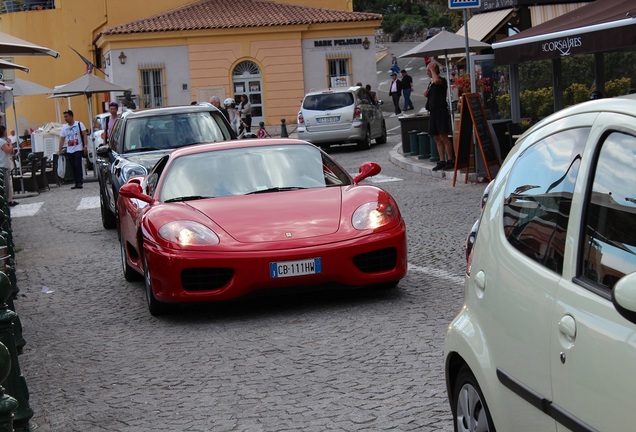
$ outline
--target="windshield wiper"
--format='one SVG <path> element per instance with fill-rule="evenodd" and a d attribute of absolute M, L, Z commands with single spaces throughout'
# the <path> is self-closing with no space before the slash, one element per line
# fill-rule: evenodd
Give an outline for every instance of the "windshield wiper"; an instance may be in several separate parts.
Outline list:
<path fill-rule="evenodd" d="M 246 195 L 265 193 L 274 192 L 286 191 L 295 190 L 308 189 L 304 187 L 299 187 L 295 186 L 297 187 L 276 187 L 260 190 L 253 191 L 245 194 Z"/>
<path fill-rule="evenodd" d="M 209 197 L 194 195 L 190 196 L 188 196 L 178 197 L 166 200 L 165 203 L 176 202 L 180 202 L 194 200 L 204 199 Z"/>

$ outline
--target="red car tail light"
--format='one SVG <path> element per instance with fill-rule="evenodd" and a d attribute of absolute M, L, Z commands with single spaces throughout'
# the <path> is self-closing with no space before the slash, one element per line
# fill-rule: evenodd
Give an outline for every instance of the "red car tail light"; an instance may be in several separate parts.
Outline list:
<path fill-rule="evenodd" d="M 362 118 L 362 112 L 359 107 L 356 107 L 355 109 L 353 118 L 356 119 L 361 120 Z"/>
<path fill-rule="evenodd" d="M 302 114 L 300 112 L 297 117 L 297 123 L 300 124 L 304 124 L 304 118 Z"/>

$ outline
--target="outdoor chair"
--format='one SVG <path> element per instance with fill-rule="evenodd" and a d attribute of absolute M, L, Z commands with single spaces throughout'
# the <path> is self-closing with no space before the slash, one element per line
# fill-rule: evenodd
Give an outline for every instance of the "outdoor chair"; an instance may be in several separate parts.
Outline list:
<path fill-rule="evenodd" d="M 58 171 L 59 155 L 53 153 L 52 160 L 47 160 L 46 168 L 45 169 L 47 181 L 50 187 L 51 184 L 61 187 L 63 179 L 58 176 Z"/>

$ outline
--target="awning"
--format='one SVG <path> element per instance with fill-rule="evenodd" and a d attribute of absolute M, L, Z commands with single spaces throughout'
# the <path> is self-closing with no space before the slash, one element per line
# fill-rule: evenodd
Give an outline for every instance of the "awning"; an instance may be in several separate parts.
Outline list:
<path fill-rule="evenodd" d="M 533 6 L 529 6 L 531 21 L 533 27 L 553 19 L 577 9 L 590 3 L 588 2 L 580 2 L 578 3 L 572 3 L 550 4 Z"/>
<path fill-rule="evenodd" d="M 476 14 L 469 19 L 467 24 L 468 28 L 468 36 L 469 38 L 481 41 L 486 41 L 503 26 L 507 24 L 513 9 L 505 9 L 489 12 Z M 464 25 L 455 33 L 464 37 Z"/>
<path fill-rule="evenodd" d="M 636 2 L 632 0 L 598 0 L 568 13 L 493 44 L 496 65 L 521 63 L 525 61 L 547 59 L 573 55 L 600 52 L 607 52 L 636 47 Z"/>

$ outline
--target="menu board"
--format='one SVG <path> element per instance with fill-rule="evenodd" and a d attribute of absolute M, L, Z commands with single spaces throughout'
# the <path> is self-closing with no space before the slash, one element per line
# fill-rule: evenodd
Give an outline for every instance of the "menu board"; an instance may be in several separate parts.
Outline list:
<path fill-rule="evenodd" d="M 453 181 L 454 186 L 457 174 L 457 170 L 464 168 L 468 171 L 470 167 L 470 157 L 473 140 L 473 131 L 489 178 L 492 179 L 489 166 L 494 165 L 500 166 L 500 162 L 496 151 L 487 121 L 480 95 L 476 93 L 463 94 L 463 100 L 460 118 L 459 134 L 456 151 L 456 158 L 455 171 Z"/>

